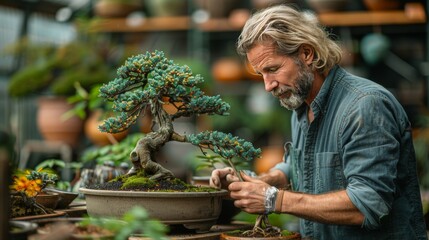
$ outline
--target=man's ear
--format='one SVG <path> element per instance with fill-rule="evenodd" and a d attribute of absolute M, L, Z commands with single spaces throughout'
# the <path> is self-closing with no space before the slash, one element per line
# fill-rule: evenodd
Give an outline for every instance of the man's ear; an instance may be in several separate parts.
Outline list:
<path fill-rule="evenodd" d="M 299 51 L 299 55 L 301 59 L 305 64 L 309 65 L 313 62 L 314 56 L 314 50 L 311 46 L 306 44 L 302 44 L 300 47 Z"/>

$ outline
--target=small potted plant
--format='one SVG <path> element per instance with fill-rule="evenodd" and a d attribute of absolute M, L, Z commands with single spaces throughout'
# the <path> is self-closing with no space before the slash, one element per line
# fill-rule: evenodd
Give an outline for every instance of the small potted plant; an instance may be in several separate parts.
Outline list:
<path fill-rule="evenodd" d="M 37 219 L 37 215 L 47 215 L 50 214 L 49 216 L 55 215 L 54 209 L 59 200 L 58 194 L 47 194 L 42 191 L 50 184 L 54 184 L 58 179 L 57 175 L 46 172 L 41 169 L 36 170 L 30 170 L 22 171 L 18 170 L 13 177 L 13 182 L 11 186 L 11 218 L 15 220 L 26 219 L 30 216 Z M 43 217 L 47 216 L 40 216 Z"/>
<path fill-rule="evenodd" d="M 183 135 L 175 131 L 173 121 L 179 118 L 207 114 L 228 115 L 229 105 L 218 96 L 207 96 L 198 86 L 204 79 L 198 74 L 194 75 L 190 68 L 185 65 L 179 65 L 165 57 L 163 52 L 157 51 L 131 57 L 117 70 L 117 78 L 100 88 L 100 96 L 113 102 L 113 108 L 120 115 L 106 119 L 99 129 L 104 132 L 117 133 L 127 129 L 136 122 L 140 113 L 149 110 L 152 116 L 152 131 L 140 139 L 129 155 L 133 166 L 126 175 L 117 178 L 102 186 L 87 187 L 79 190 L 85 194 L 88 213 L 95 216 L 114 215 L 122 213 L 128 209 L 130 205 L 140 205 L 144 203 L 150 214 L 168 224 L 182 224 L 188 228 L 202 231 L 207 230 L 215 223 L 220 212 L 222 198 L 227 195 L 227 191 L 187 185 L 176 178 L 173 173 L 156 162 L 156 153 L 168 142 L 173 141 L 195 145 L 205 154 L 207 149 L 224 158 L 233 166 L 232 159 L 237 157 L 249 162 L 260 155 L 260 149 L 255 149 L 251 143 L 230 134 L 214 131 L 204 131 L 197 134 Z M 171 105 L 176 110 L 167 112 L 163 105 Z M 174 187 L 167 192 L 166 186 Z M 127 189 L 135 191 L 123 191 Z"/>

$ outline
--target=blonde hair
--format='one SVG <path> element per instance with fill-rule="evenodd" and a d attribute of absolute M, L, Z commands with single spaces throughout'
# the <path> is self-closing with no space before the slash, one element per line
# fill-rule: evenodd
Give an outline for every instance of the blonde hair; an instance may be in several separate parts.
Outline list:
<path fill-rule="evenodd" d="M 305 12 L 301 12 L 289 6 L 283 5 L 279 5 L 265 9 L 255 13 L 246 23 L 238 39 L 237 46 L 237 52 L 244 57 L 249 50 L 256 44 L 261 43 L 265 44 L 270 43 L 274 44 L 277 53 L 293 57 L 296 56 L 301 45 L 306 44 L 313 48 L 315 52 L 315 56 L 312 66 L 319 71 L 323 72 L 330 69 L 341 61 L 341 56 L 342 52 L 340 47 L 335 41 L 331 39 L 329 35 L 319 23 L 314 15 Z"/>

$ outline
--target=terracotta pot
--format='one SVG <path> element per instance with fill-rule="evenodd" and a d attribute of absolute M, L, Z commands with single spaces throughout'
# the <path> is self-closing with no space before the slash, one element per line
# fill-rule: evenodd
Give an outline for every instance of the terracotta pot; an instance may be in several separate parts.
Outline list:
<path fill-rule="evenodd" d="M 36 196 L 35 201 L 46 208 L 52 209 L 56 209 L 57 206 L 59 201 L 60 201 L 60 195 L 57 193 L 50 192 L 50 193 L 41 192 Z"/>
<path fill-rule="evenodd" d="M 98 128 L 99 125 L 102 124 L 103 120 L 101 117 L 103 113 L 101 112 L 103 111 L 93 111 L 85 122 L 84 127 L 84 132 L 87 138 L 94 144 L 99 146 L 103 146 L 115 143 L 111 141 L 118 141 L 118 142 L 125 138 L 128 134 L 129 130 L 126 130 L 122 132 L 113 134 L 104 132 L 101 132 Z"/>
<path fill-rule="evenodd" d="M 322 13 L 326 12 L 330 12 L 341 11 L 345 9 L 347 5 L 348 1 L 349 0 L 306 0 L 309 6 L 317 12 Z"/>
<path fill-rule="evenodd" d="M 251 14 L 249 10 L 247 9 L 236 9 L 232 11 L 231 12 L 228 18 L 228 21 L 232 27 L 234 27 L 238 29 L 243 27 L 248 19 L 249 19 Z"/>
<path fill-rule="evenodd" d="M 74 107 L 68 103 L 66 97 L 41 97 L 38 101 L 37 124 L 39 130 L 41 134 L 46 141 L 53 141 L 66 143 L 72 147 L 77 147 L 82 132 L 83 124 L 83 120 L 76 116 L 74 116 L 66 120 L 63 119 L 63 114 L 72 109 Z"/>
<path fill-rule="evenodd" d="M 210 18 L 223 18 L 228 17 L 230 13 L 233 9 L 237 7 L 238 3 L 241 1 L 237 0 L 215 0 L 217 1 L 209 0 L 194 0 L 195 5 L 199 8 L 204 10 L 208 12 L 210 16 Z"/>
<path fill-rule="evenodd" d="M 232 58 L 227 57 L 219 59 L 213 63 L 212 68 L 212 74 L 215 80 L 219 81 L 220 82 L 235 82 L 241 80 L 243 76 L 242 67 L 242 66 L 239 60 Z"/>
<path fill-rule="evenodd" d="M 145 0 L 145 5 L 150 15 L 154 17 L 180 16 L 184 16 L 187 15 L 188 11 L 188 1 L 186 0 Z"/>
<path fill-rule="evenodd" d="M 115 217 L 120 217 L 134 206 L 140 206 L 146 209 L 151 217 L 158 219 L 165 224 L 174 225 L 182 225 L 186 228 L 201 232 L 208 231 L 216 222 L 221 212 L 222 206 L 222 199 L 229 194 L 226 190 L 221 190 L 214 192 L 154 192 L 132 191 L 121 191 L 99 190 L 80 188 L 79 191 L 85 195 L 87 211 L 90 216 Z"/>
<path fill-rule="evenodd" d="M 254 169 L 257 174 L 265 173 L 267 172 L 278 163 L 279 163 L 283 160 L 284 150 L 282 146 L 268 146 L 270 147 L 266 147 L 262 148 L 262 153 L 260 158 L 255 159 L 254 164 Z"/>
<path fill-rule="evenodd" d="M 364 0 L 363 2 L 365 6 L 368 10 L 374 11 L 391 10 L 397 9 L 399 8 L 401 4 L 400 1 L 396 0 Z"/>
<path fill-rule="evenodd" d="M 95 3 L 94 8 L 94 12 L 96 16 L 108 18 L 112 18 L 125 17 L 131 13 L 135 11 L 141 10 L 143 7 L 142 2 L 144 1 L 137 0 L 133 1 L 121 2 L 113 0 L 99 0 Z"/>
<path fill-rule="evenodd" d="M 252 6 L 257 9 L 261 9 L 276 5 L 289 3 L 293 3 L 298 2 L 295 0 L 251 0 Z"/>

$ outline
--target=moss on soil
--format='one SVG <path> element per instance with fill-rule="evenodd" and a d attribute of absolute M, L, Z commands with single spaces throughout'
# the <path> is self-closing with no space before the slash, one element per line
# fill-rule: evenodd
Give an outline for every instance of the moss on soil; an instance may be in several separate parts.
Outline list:
<path fill-rule="evenodd" d="M 196 186 L 188 184 L 181 180 L 177 178 L 170 179 L 166 180 L 151 180 L 144 172 L 140 172 L 135 175 L 128 176 L 126 175 L 122 175 L 108 182 L 101 184 L 96 184 L 87 187 L 91 189 L 106 190 L 131 191 L 152 191 L 175 192 L 213 192 L 218 190 L 214 188 L 203 186 Z"/>

